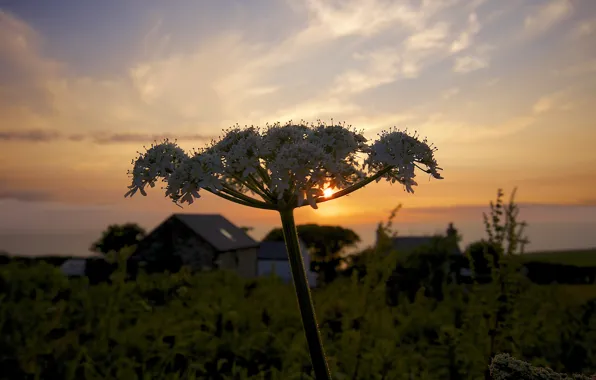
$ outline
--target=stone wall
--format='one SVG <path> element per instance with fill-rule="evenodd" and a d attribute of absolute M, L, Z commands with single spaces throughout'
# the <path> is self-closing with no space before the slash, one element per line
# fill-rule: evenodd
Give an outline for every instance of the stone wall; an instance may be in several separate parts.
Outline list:
<path fill-rule="evenodd" d="M 174 217 L 166 221 L 155 230 L 140 243 L 135 256 L 138 256 L 149 263 L 163 266 L 163 269 L 169 269 L 170 264 L 177 266 L 175 264 L 187 265 L 194 270 L 208 270 L 213 268 L 215 252 L 212 247 L 198 236 L 185 225 Z"/>

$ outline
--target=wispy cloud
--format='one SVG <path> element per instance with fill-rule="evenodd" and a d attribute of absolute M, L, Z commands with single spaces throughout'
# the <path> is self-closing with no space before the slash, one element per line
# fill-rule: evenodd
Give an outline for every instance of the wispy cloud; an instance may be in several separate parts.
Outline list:
<path fill-rule="evenodd" d="M 489 67 L 489 62 L 487 58 L 473 55 L 465 55 L 467 56 L 457 57 L 455 60 L 453 68 L 454 72 L 463 74 Z"/>
<path fill-rule="evenodd" d="M 52 200 L 52 195 L 50 192 L 30 190 L 31 189 L 17 190 L 3 189 L 0 183 L 0 200 L 15 200 L 27 202 L 33 202 L 48 201 Z"/>
<path fill-rule="evenodd" d="M 417 32 L 410 35 L 405 41 L 406 49 L 411 51 L 435 49 L 444 47 L 446 43 L 446 39 L 449 35 L 449 24 L 445 22 L 438 22 L 426 29 Z"/>
<path fill-rule="evenodd" d="M 583 62 L 575 63 L 566 67 L 562 68 L 563 69 L 554 70 L 554 74 L 556 75 L 573 77 L 580 76 L 591 73 L 596 72 L 596 59 L 592 59 Z"/>
<path fill-rule="evenodd" d="M 592 19 L 582 20 L 576 23 L 570 32 L 569 36 L 574 40 L 585 38 L 592 35 L 596 34 L 596 18 Z"/>
<path fill-rule="evenodd" d="M 460 93 L 460 89 L 457 87 L 452 87 L 445 91 L 444 91 L 442 95 L 443 99 L 447 100 L 454 97 L 455 96 Z"/>
<path fill-rule="evenodd" d="M 553 96 L 545 96 L 541 98 L 534 104 L 533 108 L 533 112 L 536 114 L 540 114 L 548 111 L 552 109 L 554 104 L 555 100 Z"/>
<path fill-rule="evenodd" d="M 443 5 L 435 1 L 424 2 L 418 10 L 407 3 L 378 0 L 349 0 L 335 3 L 321 0 L 306 0 L 306 5 L 313 16 L 320 25 L 324 25 L 332 36 L 339 37 L 354 35 L 372 36 L 396 24 L 411 28 L 416 28 L 422 25 L 425 19 L 445 6 L 449 6 L 450 1 L 445 1 Z"/>
<path fill-rule="evenodd" d="M 75 142 L 82 141 L 88 141 L 100 144 L 131 143 L 145 143 L 155 141 L 160 141 L 165 139 L 185 141 L 199 141 L 208 142 L 217 136 L 212 136 L 197 134 L 175 134 L 171 133 L 157 134 L 133 133 L 113 133 L 101 132 L 86 134 L 67 134 L 54 130 L 29 130 L 27 131 L 17 130 L 15 131 L 0 131 L 0 141 L 38 142 L 45 143 L 59 141 L 71 141 Z"/>
<path fill-rule="evenodd" d="M 453 71 L 457 73 L 463 74 L 482 69 L 488 68 L 490 65 L 490 58 L 489 54 L 497 48 L 489 44 L 482 44 L 474 48 L 472 52 L 462 56 L 457 56 L 454 60 Z"/>
<path fill-rule="evenodd" d="M 570 15 L 572 13 L 573 7 L 572 2 L 568 0 L 549 0 L 544 2 L 545 4 L 537 8 L 535 13 L 527 16 L 524 21 L 524 26 L 527 34 L 533 36 L 547 31 Z"/>
<path fill-rule="evenodd" d="M 33 130 L 24 131 L 20 130 L 14 131 L 0 131 L 0 141 L 20 141 L 39 142 L 43 142 L 54 141 L 62 138 L 62 134 L 57 131 Z"/>
<path fill-rule="evenodd" d="M 538 115 L 549 112 L 555 110 L 567 111 L 573 108 L 573 103 L 569 100 L 570 96 L 571 89 L 566 89 L 564 90 L 558 91 L 550 94 L 544 95 L 537 100 L 532 109 L 533 109 L 534 114 Z"/>
<path fill-rule="evenodd" d="M 473 38 L 480 30 L 480 24 L 477 17 L 476 13 L 471 13 L 468 18 L 468 25 L 466 29 L 462 32 L 461 32 L 456 40 L 452 42 L 450 49 L 452 53 L 457 53 L 466 49 L 472 44 Z"/>
<path fill-rule="evenodd" d="M 340 94 L 356 94 L 375 87 L 393 82 L 401 72 L 402 65 L 400 54 L 396 49 L 388 48 L 383 48 L 366 54 L 360 53 L 355 54 L 354 58 L 365 63 L 365 68 L 358 70 L 349 70 L 342 73 L 335 79 L 336 83 L 331 90 L 331 93 L 339 95 Z"/>

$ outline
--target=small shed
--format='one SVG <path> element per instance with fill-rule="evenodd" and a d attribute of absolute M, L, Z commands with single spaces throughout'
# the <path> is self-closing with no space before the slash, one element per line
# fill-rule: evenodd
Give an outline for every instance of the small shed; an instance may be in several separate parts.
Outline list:
<path fill-rule="evenodd" d="M 257 256 L 258 263 L 257 266 L 257 272 L 259 276 L 266 276 L 274 273 L 281 278 L 284 282 L 288 283 L 292 282 L 292 275 L 287 251 L 285 242 L 281 241 L 263 241 L 260 245 Z M 308 250 L 304 242 L 300 238 L 299 241 L 308 281 L 311 288 L 316 286 L 317 278 L 317 274 L 310 270 L 310 258 Z"/>
<path fill-rule="evenodd" d="M 77 277 L 84 276 L 86 267 L 87 259 L 85 258 L 73 258 L 65 261 L 60 267 L 61 272 L 66 275 L 70 277 Z"/>

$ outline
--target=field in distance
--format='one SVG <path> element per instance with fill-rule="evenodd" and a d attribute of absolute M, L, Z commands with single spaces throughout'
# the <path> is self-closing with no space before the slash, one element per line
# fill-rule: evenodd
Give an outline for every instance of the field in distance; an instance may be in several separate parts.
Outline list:
<path fill-rule="evenodd" d="M 592 249 L 571 250 L 551 251 L 529 252 L 521 256 L 524 261 L 537 261 L 544 262 L 580 266 L 596 266 L 596 248 L 590 248 Z"/>

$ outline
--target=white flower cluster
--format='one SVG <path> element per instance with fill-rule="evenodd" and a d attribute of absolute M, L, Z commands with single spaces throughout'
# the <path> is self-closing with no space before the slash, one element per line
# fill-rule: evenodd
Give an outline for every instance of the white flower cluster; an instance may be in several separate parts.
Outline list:
<path fill-rule="evenodd" d="M 213 143 L 211 148 L 208 149 L 209 152 L 220 157 L 223 164 L 223 168 L 227 174 L 244 178 L 251 174 L 256 173 L 256 169 L 260 163 L 259 158 L 261 154 L 262 138 L 257 127 L 251 127 L 244 129 L 237 127 L 232 129 L 227 130 L 223 139 L 216 143 Z"/>
<path fill-rule="evenodd" d="M 169 196 L 176 203 L 180 202 L 185 203 L 192 204 L 194 199 L 200 198 L 199 190 L 202 188 L 208 188 L 217 191 L 221 190 L 223 185 L 221 180 L 217 177 L 223 168 L 221 161 L 218 157 L 210 152 L 206 152 L 202 154 L 196 153 L 191 157 L 181 163 L 177 168 L 168 178 L 164 178 L 168 182 L 166 190 L 166 196 Z"/>
<path fill-rule="evenodd" d="M 278 199 L 285 199 L 289 196 L 295 196 L 298 208 L 307 202 L 316 209 L 316 198 L 322 196 L 324 187 L 343 188 L 354 184 L 359 180 L 364 177 L 364 173 L 358 170 L 355 164 L 356 153 L 363 152 L 366 140 L 361 134 L 339 125 L 326 125 L 318 120 L 317 125 L 308 126 L 303 122 L 297 125 L 289 124 L 282 126 L 278 123 L 268 128 L 263 138 L 263 158 L 267 169 L 271 174 L 271 190 L 277 195 Z"/>
<path fill-rule="evenodd" d="M 411 136 L 405 131 L 395 129 L 389 132 L 384 131 L 379 135 L 380 137 L 371 147 L 368 158 L 365 161 L 364 165 L 369 167 L 369 170 L 379 170 L 388 166 L 394 167 L 382 177 L 377 179 L 377 183 L 384 177 L 392 183 L 398 182 L 402 184 L 406 187 L 407 192 L 414 193 L 413 186 L 417 185 L 414 179 L 416 175 L 415 168 L 418 168 L 423 171 L 430 174 L 435 178 L 442 179 L 438 171 L 440 170 L 434 157 L 435 148 L 428 144 L 427 140 L 419 141 L 416 135 Z M 419 166 L 419 164 L 426 166 L 426 169 Z"/>
<path fill-rule="evenodd" d="M 201 187 L 217 194 L 221 191 L 225 194 L 246 203 L 252 200 L 243 195 L 248 191 L 258 194 L 270 204 L 294 204 L 297 208 L 308 202 L 313 208 L 317 209 L 317 198 L 323 196 L 323 189 L 327 187 L 343 189 L 356 185 L 367 176 L 363 170 L 368 166 L 368 175 L 384 168 L 387 172 L 376 180 L 383 178 L 404 184 L 409 192 L 413 192 L 415 166 L 429 173 L 436 178 L 441 178 L 433 154 L 435 150 L 426 143 L 401 131 L 384 132 L 372 146 L 368 146 L 363 135 L 342 125 L 330 125 L 317 121 L 317 125 L 308 125 L 304 122 L 297 124 L 273 124 L 263 133 L 256 127 L 241 128 L 237 126 L 226 131 L 224 137 L 201 151 L 189 156 L 174 143 L 167 140 L 160 144 L 154 145 L 137 159 L 132 170 L 132 183 L 126 196 L 135 194 L 138 189 L 145 196 L 144 188 L 148 183 L 152 188 L 159 177 L 167 182 L 166 195 L 175 202 L 192 203 L 194 198 L 198 198 Z M 356 161 L 358 154 L 368 154 L 367 158 L 361 166 Z M 419 164 L 425 165 L 427 169 L 420 168 Z"/>
<path fill-rule="evenodd" d="M 166 179 L 184 162 L 188 159 L 187 155 L 177 144 L 166 139 L 162 144 L 153 144 L 144 154 L 139 152 L 139 156 L 136 161 L 133 161 L 134 167 L 128 174 L 132 174 L 132 184 L 127 188 L 131 189 L 124 196 L 133 196 L 139 190 L 142 195 L 146 196 L 145 187 L 148 185 L 154 188 L 156 180 L 160 177 Z"/>

